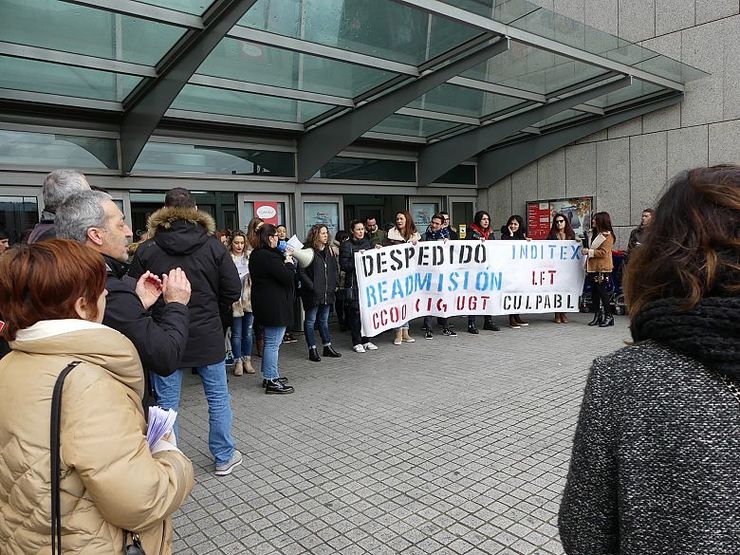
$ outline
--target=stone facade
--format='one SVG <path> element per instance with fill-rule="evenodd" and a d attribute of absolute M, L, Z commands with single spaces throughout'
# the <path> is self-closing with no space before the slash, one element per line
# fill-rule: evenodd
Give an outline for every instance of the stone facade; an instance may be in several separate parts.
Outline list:
<path fill-rule="evenodd" d="M 513 212 L 524 215 L 527 201 L 565 196 L 594 195 L 597 209 L 611 213 L 620 248 L 626 246 L 629 230 L 638 224 L 642 209 L 652 205 L 668 180 L 678 172 L 694 166 L 723 163 L 740 163 L 740 4 L 739 0 L 537 0 L 539 5 L 609 33 L 614 34 L 709 73 L 707 77 L 687 84 L 685 97 L 681 104 L 649 114 L 593 135 L 541 158 L 479 193 L 478 205 L 492 214 L 494 229 L 498 229 Z"/>

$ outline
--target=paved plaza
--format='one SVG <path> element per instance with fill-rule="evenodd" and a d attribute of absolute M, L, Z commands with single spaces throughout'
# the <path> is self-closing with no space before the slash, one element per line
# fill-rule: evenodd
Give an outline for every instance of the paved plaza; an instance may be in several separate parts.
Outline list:
<path fill-rule="evenodd" d="M 230 378 L 235 415 L 234 434 L 245 464 L 228 477 L 216 478 L 207 445 L 207 405 L 197 376 L 187 375 L 181 409 L 181 448 L 194 461 L 197 483 L 189 500 L 175 516 L 175 553 L 326 554 L 562 554 L 557 529 L 557 511 L 569 461 L 572 436 L 590 360 L 622 346 L 628 337 L 627 318 L 618 316 L 615 328 L 587 328 L 590 315 L 576 313 L 568 326 L 551 323 L 552 315 L 528 316 L 531 326 L 516 331 L 503 326 L 505 317 L 496 318 L 503 331 L 466 334 L 464 318 L 453 319 L 460 337 L 424 340 L 418 330 L 421 320 L 412 323 L 416 344 L 395 346 L 389 333 L 377 338 L 378 351 L 359 354 L 350 351 L 349 335 L 334 330 L 334 344 L 345 356 L 316 363 L 307 361 L 304 341 L 281 348 L 281 371 L 297 389 L 293 396 L 264 395 L 259 375 Z"/>

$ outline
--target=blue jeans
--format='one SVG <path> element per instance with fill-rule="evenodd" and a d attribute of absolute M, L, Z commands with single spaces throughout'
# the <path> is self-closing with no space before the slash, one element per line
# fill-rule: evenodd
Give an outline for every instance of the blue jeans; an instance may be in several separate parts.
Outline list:
<path fill-rule="evenodd" d="M 285 326 L 278 327 L 274 326 L 264 326 L 264 344 L 261 370 L 264 379 L 273 380 L 279 378 L 278 364 L 279 350 L 283 340 L 286 330 Z"/>
<path fill-rule="evenodd" d="M 232 420 L 231 398 L 227 385 L 225 363 L 221 362 L 195 368 L 200 376 L 208 404 L 209 420 L 209 430 L 208 445 L 217 465 L 223 464 L 229 461 L 233 454 L 235 445 L 231 434 Z M 151 377 L 154 384 L 160 406 L 164 409 L 173 409 L 177 411 L 179 406 L 183 369 L 179 369 L 169 376 L 163 377 L 152 373 Z M 179 429 L 176 422 L 175 432 L 179 437 Z"/>
<path fill-rule="evenodd" d="M 254 317 L 253 313 L 246 312 L 243 317 L 233 317 L 231 329 L 231 343 L 233 355 L 236 361 L 243 357 L 251 357 L 253 341 L 252 337 Z"/>
<path fill-rule="evenodd" d="M 304 325 L 305 340 L 309 348 L 316 346 L 314 327 L 318 318 L 320 336 L 324 345 L 331 343 L 328 325 L 328 321 L 330 308 L 330 304 L 319 304 L 319 305 L 306 309 Z"/>

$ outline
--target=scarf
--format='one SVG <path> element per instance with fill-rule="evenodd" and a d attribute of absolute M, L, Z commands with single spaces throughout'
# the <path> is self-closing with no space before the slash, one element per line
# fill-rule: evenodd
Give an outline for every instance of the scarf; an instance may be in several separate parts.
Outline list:
<path fill-rule="evenodd" d="M 679 352 L 695 359 L 707 366 L 736 380 L 740 380 L 740 297 L 706 297 L 695 307 L 687 311 L 680 309 L 680 299 L 671 298 L 649 302 L 640 313 L 633 318 L 631 326 L 632 336 L 635 342 L 652 339 Z"/>
<path fill-rule="evenodd" d="M 471 228 L 474 232 L 478 234 L 486 240 L 488 240 L 492 232 L 492 230 L 490 227 L 485 230 L 484 230 L 479 226 L 477 224 L 473 223 L 472 225 L 471 223 Z"/>

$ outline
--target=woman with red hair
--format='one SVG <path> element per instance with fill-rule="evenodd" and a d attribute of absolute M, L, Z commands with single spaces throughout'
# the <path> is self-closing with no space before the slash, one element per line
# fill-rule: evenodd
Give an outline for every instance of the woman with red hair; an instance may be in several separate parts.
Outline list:
<path fill-rule="evenodd" d="M 138 534 L 146 554 L 172 553 L 172 527 L 168 517 L 181 506 L 193 485 L 193 465 L 177 448 L 173 433 L 166 436 L 150 449 L 146 438 L 147 427 L 141 403 L 144 390 L 143 370 L 135 347 L 124 335 L 101 324 L 106 304 L 106 271 L 102 256 L 76 241 L 56 239 L 10 249 L 0 260 L 0 311 L 5 319 L 1 334 L 10 342 L 11 352 L 0 361 L 0 454 L 3 470 L 0 480 L 0 543 L 5 554 L 48 553 L 54 540 L 50 534 L 51 448 L 49 435 L 52 393 L 59 375 L 71 362 L 80 362 L 64 380 L 59 442 L 60 464 L 61 548 L 66 553 L 121 553 L 125 542 L 131 542 L 131 534 Z"/>

